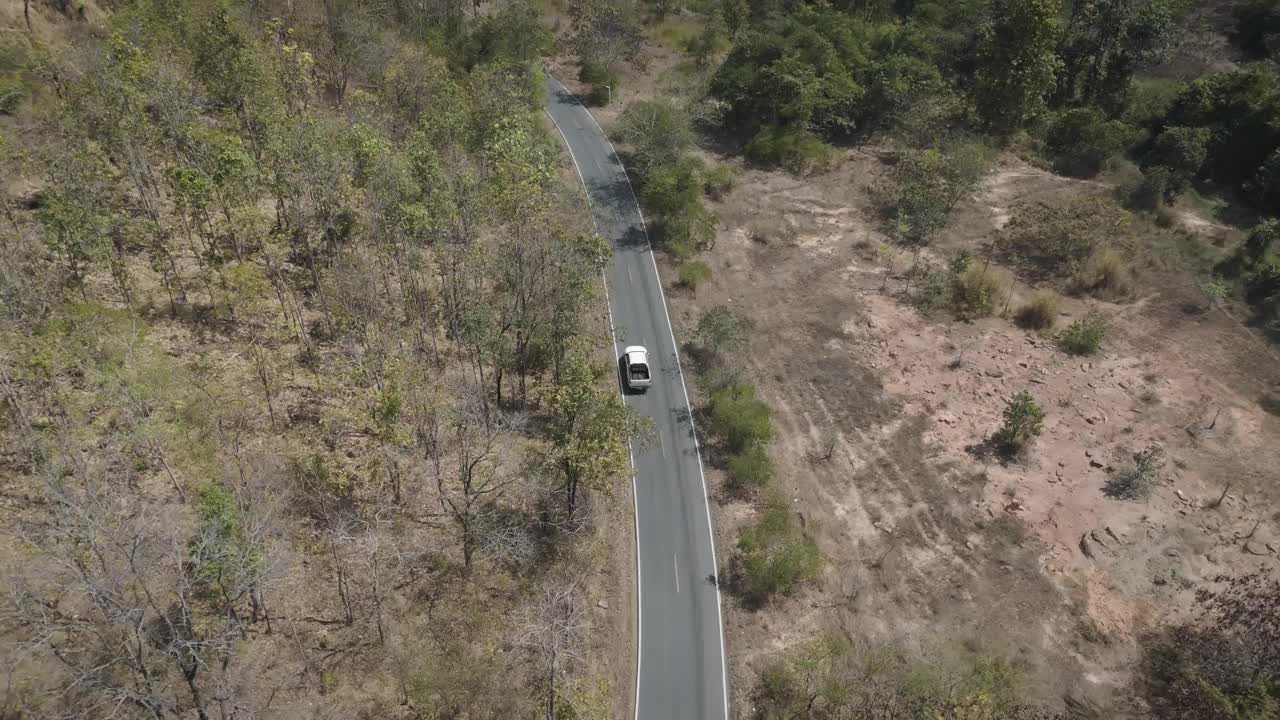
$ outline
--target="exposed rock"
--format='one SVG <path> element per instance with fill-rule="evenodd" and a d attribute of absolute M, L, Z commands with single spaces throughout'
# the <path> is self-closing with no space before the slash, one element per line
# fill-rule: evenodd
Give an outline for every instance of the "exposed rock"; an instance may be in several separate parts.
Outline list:
<path fill-rule="evenodd" d="M 603 599 L 597 602 L 597 607 L 608 610 L 609 604 L 607 600 Z"/>

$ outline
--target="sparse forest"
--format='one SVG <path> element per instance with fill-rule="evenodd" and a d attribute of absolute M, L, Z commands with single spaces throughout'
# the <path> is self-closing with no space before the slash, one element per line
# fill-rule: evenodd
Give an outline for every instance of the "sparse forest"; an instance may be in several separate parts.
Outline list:
<path fill-rule="evenodd" d="M 543 125 L 540 58 L 553 40 L 533 6 L 509 2 L 480 17 L 469 3 L 119 1 L 103 6 L 29 2 L 27 27 L 5 28 L 0 256 L 0 458 L 3 672 L 0 718 L 490 717 L 609 718 L 611 678 L 589 663 L 587 594 L 608 553 L 597 531 L 614 480 L 627 466 L 626 437 L 642 428 L 620 403 L 602 358 L 600 270 L 609 248 L 586 223 L 580 189 L 562 182 L 560 150 Z"/>
<path fill-rule="evenodd" d="M 956 520 L 978 503 L 990 473 L 1034 471 L 1077 418 L 1093 441 L 1121 423 L 1075 408 L 1096 377 L 1084 375 L 1066 398 L 1033 363 L 969 371 L 982 346 L 970 327 L 1008 319 L 1056 371 L 1086 373 L 1128 351 L 1124 313 L 1149 313 L 1168 287 L 1195 286 L 1182 316 L 1221 314 L 1258 341 L 1255 366 L 1273 361 L 1280 314 L 1280 0 L 423 0 L 0 0 L 0 718 L 348 718 L 604 720 L 630 707 L 633 672 L 630 541 L 629 448 L 651 430 L 617 395 L 601 277 L 612 248 L 593 228 L 579 181 L 543 111 L 544 66 L 562 72 L 619 146 L 669 281 L 707 466 L 726 612 L 733 718 L 788 719 L 1135 717 L 1270 720 L 1280 717 L 1276 581 L 1268 565 L 1193 581 L 1163 568 L 1152 582 L 1194 595 L 1193 612 L 1133 628 L 1126 672 L 1106 679 L 1124 703 L 1101 710 L 1030 685 L 1045 659 L 972 641 L 883 643 L 848 631 L 861 603 L 912 601 L 893 568 L 961 549 L 928 570 L 928 623 L 975 599 L 961 585 L 992 573 L 1038 589 L 1047 561 L 1027 576 L 997 530 L 1020 552 L 1036 544 L 1012 484 L 1000 491 L 1004 515 Z M 1049 483 L 1105 472 L 1093 489 L 1123 510 L 1183 497 L 1190 452 L 1167 452 L 1164 441 L 1227 437 L 1186 401 L 1173 433 L 1147 433 L 1163 379 L 1148 369 L 1117 460 L 1088 448 Z M 989 427 L 967 440 L 975 462 L 994 462 L 968 480 L 922 463 L 941 454 L 885 388 L 906 393 L 908 372 L 945 355 L 949 372 L 978 376 Z M 837 282 L 822 281 L 834 254 L 805 267 L 796 302 L 815 312 L 772 325 L 751 294 L 804 248 L 857 236 Z M 956 227 L 1001 162 L 1019 162 L 1011 183 L 1061 181 L 1072 190 L 988 211 L 1000 217 L 979 237 Z M 887 347 L 863 304 L 875 294 L 898 299 L 948 337 L 857 364 Z M 1203 524 L 1269 563 L 1280 551 L 1253 533 L 1275 518 L 1256 511 L 1249 536 L 1216 519 Z M 1110 525 L 1070 538 L 1093 568 L 1124 543 Z M 1084 656 L 1119 652 L 1079 602 Z M 922 419 L 948 408 L 953 378 L 929 375 Z M 788 354 L 766 370 L 751 364 L 821 336 L 821 368 Z M 910 517 L 878 507 L 888 479 L 908 489 Z M 1254 382 L 1252 403 L 1280 416 L 1280 386 Z M 766 188 L 735 218 L 733 192 L 747 181 Z M 1232 475 L 1209 511 L 1234 504 L 1244 482 Z M 790 627 L 770 614 L 843 618 Z M 1209 35 L 1223 40 L 1196 63 L 1186 53 Z M 843 184 L 829 203 L 817 188 L 824 176 Z M 968 573 L 943 591 L 946 561 Z M 875 158 L 874 180 L 844 169 Z M 794 191 L 805 196 L 782 209 L 767 204 Z M 851 294 L 824 305 L 832 284 Z M 1211 248 L 1192 231 L 1218 231 Z"/>

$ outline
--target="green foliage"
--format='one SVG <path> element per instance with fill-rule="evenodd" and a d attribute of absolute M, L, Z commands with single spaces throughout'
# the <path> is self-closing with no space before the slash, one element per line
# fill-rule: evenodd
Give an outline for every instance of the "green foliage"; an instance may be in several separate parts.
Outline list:
<path fill-rule="evenodd" d="M 551 51 L 555 39 L 550 29 L 542 23 L 539 10 L 534 4 L 525 0 L 502 4 L 493 15 L 480 15 L 476 24 L 466 36 L 462 48 L 463 66 L 469 69 L 477 65 L 496 62 L 533 63 Z"/>
<path fill-rule="evenodd" d="M 711 199 L 720 200 L 736 186 L 738 179 L 738 171 L 736 167 L 727 163 L 720 163 L 705 169 L 703 173 L 703 190 Z"/>
<path fill-rule="evenodd" d="M 1133 127 L 1142 128 L 1158 125 L 1185 88 L 1184 84 L 1175 80 L 1160 78 L 1135 78 L 1130 85 L 1120 117 L 1122 121 Z"/>
<path fill-rule="evenodd" d="M 1257 169 L 1250 180 L 1245 183 L 1243 187 L 1255 203 L 1260 207 L 1270 211 L 1280 207 L 1280 149 L 1276 149 L 1268 156 Z"/>
<path fill-rule="evenodd" d="M 1235 23 L 1234 31 L 1231 38 L 1236 45 L 1254 58 L 1272 57 L 1280 48 L 1280 3 L 1276 0 L 1246 0 L 1234 6 L 1232 13 Z"/>
<path fill-rule="evenodd" d="M 1259 319 L 1265 323 L 1273 325 L 1280 319 L 1280 261 L 1273 259 L 1258 267 L 1246 280 L 1246 299 L 1253 307 Z"/>
<path fill-rule="evenodd" d="M 1145 499 L 1150 495 L 1159 478 L 1167 459 L 1164 449 L 1157 445 L 1152 445 L 1134 454 L 1133 464 L 1108 477 L 1104 487 L 1104 492 L 1111 497 L 1130 500 Z"/>
<path fill-rule="evenodd" d="M 20 103 L 27 94 L 24 84 L 16 73 L 6 73 L 3 67 L 0 67 L 0 115 L 13 115 Z"/>
<path fill-rule="evenodd" d="M 1086 105 L 1098 105 L 1114 111 L 1122 105 L 1135 71 L 1142 67 L 1158 64 L 1175 42 L 1179 20 L 1188 6 L 1183 0 L 1108 0 L 1104 2 L 1070 3 L 1070 16 L 1058 48 L 1064 65 L 1058 77 L 1056 99 L 1060 103 L 1077 102 Z"/>
<path fill-rule="evenodd" d="M 602 107 L 607 106 L 620 89 L 620 76 L 606 65 L 599 63 L 584 63 L 580 69 L 578 77 L 580 81 L 591 85 L 591 91 L 587 98 L 593 106 Z"/>
<path fill-rule="evenodd" d="M 1172 105 L 1162 122 L 1163 127 L 1204 128 L 1211 131 L 1203 173 L 1224 184 L 1237 185 L 1253 177 L 1262 163 L 1280 146 L 1280 97 L 1275 78 L 1255 67 L 1221 73 L 1197 79 L 1185 88 Z"/>
<path fill-rule="evenodd" d="M 802 581 L 818 576 L 822 564 L 822 558 L 815 541 L 798 523 L 784 502 L 775 498 L 768 503 L 756 523 L 742 530 L 737 545 L 734 587 L 749 605 L 761 606 L 774 596 L 791 594 Z"/>
<path fill-rule="evenodd" d="M 695 291 L 700 285 L 711 277 L 711 271 L 708 265 L 702 260 L 692 259 L 681 263 L 678 269 L 678 284 Z"/>
<path fill-rule="evenodd" d="M 834 150 L 811 132 L 799 129 L 772 126 L 761 129 L 751 140 L 745 148 L 745 155 L 754 162 L 767 165 L 780 166 L 797 175 L 806 175 L 824 172 L 829 169 L 834 159 Z"/>
<path fill-rule="evenodd" d="M 1046 97 L 1052 90 L 1061 61 L 1056 52 L 1060 7 L 1058 0 L 993 0 L 989 20 L 984 27 L 979 41 L 975 95 L 978 113 L 987 125 L 998 131 L 1007 132 L 1020 128 L 1043 112 Z"/>
<path fill-rule="evenodd" d="M 1177 186 L 1172 171 L 1168 167 L 1156 165 L 1145 169 L 1140 182 L 1133 189 L 1128 199 L 1129 207 L 1151 211 L 1157 211 L 1165 207 L 1177 194 L 1170 189 Z"/>
<path fill-rule="evenodd" d="M 938 68 L 929 60 L 930 49 L 908 27 L 834 9 L 830 6 L 803 4 L 769 16 L 739 38 L 712 80 L 711 93 L 729 104 L 726 126 L 742 136 L 757 136 L 762 128 L 777 127 L 786 130 L 807 130 L 835 137 L 890 124 L 920 100 L 945 90 Z"/>
<path fill-rule="evenodd" d="M 22 99 L 27 95 L 28 89 L 23 77 L 23 72 L 30 62 L 28 51 L 18 46 L 7 43 L 0 43 L 0 115 L 9 115 L 14 113 Z"/>
<path fill-rule="evenodd" d="M 727 46 L 726 40 L 720 27 L 713 23 L 708 23 L 685 41 L 684 47 L 698 67 L 706 67 L 710 64 L 713 57 L 723 51 Z"/>
<path fill-rule="evenodd" d="M 1280 714 L 1280 683 L 1273 672 L 1258 672 L 1259 662 L 1248 646 L 1215 629 L 1196 628 L 1184 625 L 1161 631 L 1157 636 L 1146 638 L 1140 669 L 1141 679 L 1139 686 L 1153 709 L 1153 717 L 1159 720 L 1271 720 Z"/>
<path fill-rule="evenodd" d="M 234 494 L 222 484 L 210 481 L 197 490 L 196 509 L 200 525 L 190 548 L 191 569 L 197 582 L 205 586 L 207 590 L 227 594 L 244 592 L 259 570 L 263 558 L 262 552 L 245 533 L 242 510 Z"/>
<path fill-rule="evenodd" d="M 1040 290 L 1033 295 L 1030 301 L 1019 309 L 1016 315 L 1016 320 L 1021 327 L 1043 331 L 1050 330 L 1056 322 L 1060 309 L 1061 300 L 1058 294 L 1050 290 Z"/>
<path fill-rule="evenodd" d="M 970 194 L 985 174 L 994 154 L 988 147 L 975 143 L 958 143 L 942 149 L 935 148 L 911 152 L 898 163 L 895 173 L 897 188 L 894 199 L 896 226 L 897 232 L 906 238 L 918 242 L 927 242 L 945 226 L 947 216 L 956 205 Z"/>
<path fill-rule="evenodd" d="M 629 104 L 619 118 L 619 134 L 622 140 L 631 146 L 633 163 L 642 174 L 654 168 L 674 163 L 693 145 L 693 135 L 688 112 L 673 99 L 661 97 L 654 99 L 638 100 Z"/>
<path fill-rule="evenodd" d="M 620 63 L 632 63 L 637 61 L 645 40 L 638 5 L 631 0 L 573 0 L 570 4 L 570 32 L 567 40 L 569 47 L 578 57 L 584 69 L 588 66 L 600 67 L 605 76 L 611 77 Z M 579 76 L 581 80 L 595 84 L 601 81 Z"/>
<path fill-rule="evenodd" d="M 1155 140 L 1153 148 L 1146 158 L 1147 164 L 1167 168 L 1169 180 L 1165 190 L 1166 198 L 1182 193 L 1199 172 L 1207 157 L 1209 143 L 1211 135 L 1209 129 L 1198 127 L 1181 127 L 1173 126 L 1165 129 Z"/>
<path fill-rule="evenodd" d="M 1024 704 L 1024 679 L 1017 669 L 1003 656 L 982 650 L 950 659 L 943 653 L 929 652 L 930 662 L 913 658 L 899 645 L 852 644 L 842 639 L 828 638 L 807 642 L 767 665 L 752 697 L 760 720 L 789 720 L 796 717 L 817 720 L 893 720 L 897 718 L 954 718 L 958 720 L 1037 720 L 1048 716 Z"/>
<path fill-rule="evenodd" d="M 725 305 L 716 305 L 703 312 L 696 329 L 695 334 L 703 348 L 717 358 L 722 359 L 742 352 L 747 349 L 753 324 L 749 318 Z"/>
<path fill-rule="evenodd" d="M 610 490 L 609 480 L 630 468 L 629 442 L 632 438 L 643 439 L 650 430 L 619 398 L 615 389 L 606 379 L 610 373 L 608 369 L 590 361 L 585 353 L 573 352 L 565 361 L 557 381 L 542 388 L 538 394 L 546 409 L 550 425 L 551 459 L 560 469 L 565 488 L 566 508 L 569 516 L 573 518 L 579 494 L 585 489 L 607 494 Z"/>
<path fill-rule="evenodd" d="M 1143 695 L 1155 720 L 1270 720 L 1280 715 L 1280 627 L 1276 622 L 1276 612 L 1280 605 L 1280 585 L 1271 569 L 1266 567 L 1242 575 L 1220 576 L 1198 588 L 1195 597 L 1197 611 L 1190 620 L 1166 626 L 1142 637 L 1142 655 L 1136 671 L 1136 689 Z"/>
<path fill-rule="evenodd" d="M 698 250 L 713 245 L 718 218 L 706 208 L 703 201 L 702 161 L 690 156 L 650 169 L 641 183 L 641 195 L 647 207 L 655 213 L 660 221 L 665 244 L 678 258 L 687 259 Z"/>
<path fill-rule="evenodd" d="M 728 460 L 727 470 L 731 483 L 740 490 L 752 490 L 766 487 L 773 479 L 775 470 L 765 447 L 759 445 L 755 445 L 742 452 L 732 455 Z"/>
<path fill-rule="evenodd" d="M 1273 250 L 1277 247 L 1277 241 L 1280 237 L 1280 220 L 1273 218 L 1268 218 L 1252 228 L 1242 247 L 1243 255 L 1250 266 L 1256 265 L 1270 257 Z"/>
<path fill-rule="evenodd" d="M 754 386 L 747 384 L 734 384 L 716 390 L 711 397 L 710 416 L 712 431 L 722 439 L 729 450 L 734 453 L 742 453 L 754 446 L 765 444 L 772 435 L 769 405 L 756 397 Z"/>
<path fill-rule="evenodd" d="M 1098 353 L 1109 329 L 1109 325 L 1105 319 L 1099 315 L 1091 312 L 1083 317 L 1073 321 L 1061 335 L 1059 339 L 1060 344 L 1066 352 L 1076 355 L 1090 355 Z"/>
<path fill-rule="evenodd" d="M 1008 400 L 1002 414 L 1003 424 L 993 437 L 996 443 L 1011 451 L 1018 452 L 1022 450 L 1041 433 L 1044 414 L 1043 410 L 1030 393 L 1024 390 L 1019 392 Z"/>
<path fill-rule="evenodd" d="M 1138 140 L 1138 131 L 1117 120 L 1107 120 L 1097 108 L 1083 107 L 1065 111 L 1055 117 L 1046 135 L 1046 148 L 1053 160 L 1055 170 L 1060 173 L 1076 177 L 1092 177 L 1100 172 L 1111 159 L 1121 154 Z"/>

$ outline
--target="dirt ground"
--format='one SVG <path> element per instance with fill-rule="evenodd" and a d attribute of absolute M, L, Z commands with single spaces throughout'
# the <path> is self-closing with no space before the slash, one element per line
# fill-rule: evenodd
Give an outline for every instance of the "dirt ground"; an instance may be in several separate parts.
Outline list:
<path fill-rule="evenodd" d="M 1195 279 L 1153 270 L 1140 277 L 1136 300 L 1101 307 L 1114 323 L 1103 354 L 1083 359 L 1063 354 L 1051 338 L 1025 332 L 999 317 L 968 323 L 921 315 L 905 298 L 905 260 L 890 272 L 881 253 L 873 190 L 888 168 L 872 154 L 856 152 L 836 171 L 813 179 L 748 169 L 735 190 L 714 208 L 722 219 L 717 245 L 705 255 L 714 277 L 696 291 L 669 290 L 678 336 L 689 338 L 701 310 L 723 302 L 755 320 L 750 353 L 744 353 L 748 377 L 775 409 L 772 451 L 782 488 L 828 560 L 821 579 L 798 594 L 754 613 L 729 603 L 726 618 L 735 714 L 747 718 L 755 675 L 779 650 L 824 631 L 907 642 L 929 653 L 984 645 L 1009 652 L 1027 672 L 1034 695 L 1045 702 L 1110 708 L 1109 716 L 1123 715 L 1122 690 L 1141 629 L 1186 611 L 1195 584 L 1278 561 L 1275 468 L 1280 467 L 1280 418 L 1265 412 L 1258 399 L 1280 385 L 1280 365 L 1273 351 L 1222 310 L 1194 310 Z M 1015 160 L 1004 160 L 974 199 L 956 210 L 950 229 L 930 250 L 942 256 L 966 245 L 976 252 L 1017 204 L 1078 185 Z M 1044 431 L 1027 457 L 1007 465 L 973 452 L 998 427 L 1004 399 L 1026 388 L 1046 410 Z M 1144 501 L 1117 500 L 1103 493 L 1107 478 L 1130 463 L 1134 451 L 1160 444 L 1170 458 L 1158 488 Z M 727 555 L 739 528 L 754 512 L 750 503 L 724 496 L 714 509 L 721 554 Z M 1219 237 L 1222 229 L 1193 217 L 1187 232 Z M 1068 300 L 1063 315 L 1083 313 L 1083 303 Z"/>

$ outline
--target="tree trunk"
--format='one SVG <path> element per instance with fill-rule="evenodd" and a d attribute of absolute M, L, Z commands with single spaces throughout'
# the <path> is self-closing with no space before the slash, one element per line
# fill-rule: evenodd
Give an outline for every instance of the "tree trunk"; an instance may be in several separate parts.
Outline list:
<path fill-rule="evenodd" d="M 193 659 L 189 667 L 185 666 L 182 667 L 182 672 L 190 691 L 197 715 L 200 720 L 209 720 L 205 710 L 203 698 L 198 686 L 195 681 L 196 675 L 198 671 L 198 666 Z"/>

